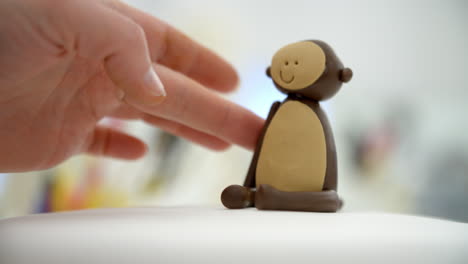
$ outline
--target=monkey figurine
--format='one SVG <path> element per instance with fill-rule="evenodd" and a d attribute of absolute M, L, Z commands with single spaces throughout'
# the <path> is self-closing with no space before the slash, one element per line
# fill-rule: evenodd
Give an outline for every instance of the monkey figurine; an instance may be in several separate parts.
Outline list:
<path fill-rule="evenodd" d="M 319 102 L 330 98 L 336 94 L 343 83 L 351 80 L 353 74 L 350 68 L 345 68 L 330 46 L 323 41 L 311 40 L 290 44 L 282 48 L 274 55 L 270 66 L 266 72 L 280 91 L 288 95 L 282 103 L 278 102 L 273 103 L 253 156 L 252 161 L 243 186 L 237 185 L 231 185 L 224 190 L 221 195 L 222 202 L 227 208 L 234 209 L 253 207 L 264 210 L 283 210 L 325 212 L 335 212 L 342 207 L 342 202 L 337 193 L 337 161 L 335 145 L 331 128 L 326 115 L 320 106 Z"/>

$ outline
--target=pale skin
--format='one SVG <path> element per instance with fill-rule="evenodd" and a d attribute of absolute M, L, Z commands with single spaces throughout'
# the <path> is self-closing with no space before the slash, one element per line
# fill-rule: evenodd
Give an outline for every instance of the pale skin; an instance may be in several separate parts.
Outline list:
<path fill-rule="evenodd" d="M 148 14 L 115 0 L 1 0 L 0 8 L 0 172 L 15 172 L 45 169 L 52 167 L 77 154 L 86 153 L 125 159 L 138 159 L 146 153 L 147 147 L 140 139 L 97 124 L 103 117 L 112 117 L 126 119 L 140 119 L 161 129 L 214 150 L 223 150 L 234 144 L 253 150 L 264 121 L 253 113 L 219 96 L 219 92 L 223 93 L 233 91 L 238 83 L 238 77 L 232 66 L 208 49 L 198 44 L 169 25 Z"/>

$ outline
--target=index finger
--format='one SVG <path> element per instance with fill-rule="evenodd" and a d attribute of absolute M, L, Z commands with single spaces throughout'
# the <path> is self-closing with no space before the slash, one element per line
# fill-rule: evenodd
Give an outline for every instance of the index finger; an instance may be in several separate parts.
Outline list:
<path fill-rule="evenodd" d="M 248 149 L 254 148 L 264 124 L 264 120 L 252 112 L 224 98 L 213 92 L 203 88 L 200 84 L 162 65 L 156 65 L 156 69 L 160 76 L 162 81 L 166 84 L 167 94 L 166 100 L 150 109 L 146 109 L 145 113 L 172 120 L 221 139 L 227 142 L 242 146 Z"/>
<path fill-rule="evenodd" d="M 140 25 L 145 32 L 152 60 L 158 63 L 166 66 L 187 76 L 208 87 L 223 92 L 228 92 L 235 89 L 239 81 L 237 73 L 231 65 L 212 51 L 194 41 L 184 34 L 162 21 L 146 13 L 119 1 L 112 1 L 110 4 L 111 8 L 128 17 Z"/>

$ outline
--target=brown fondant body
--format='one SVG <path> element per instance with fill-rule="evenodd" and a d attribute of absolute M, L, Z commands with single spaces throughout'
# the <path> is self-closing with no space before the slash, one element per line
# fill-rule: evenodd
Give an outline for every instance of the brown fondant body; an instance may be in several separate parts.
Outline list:
<path fill-rule="evenodd" d="M 252 188 L 259 187 L 260 184 L 268 184 L 283 191 L 308 191 L 337 190 L 337 162 L 335 145 L 331 128 L 326 115 L 321 108 L 319 102 L 290 95 L 286 100 L 281 103 L 278 102 L 274 103 L 270 111 L 268 119 L 262 136 L 255 154 L 245 182 L 244 186 Z M 292 179 L 285 177 L 284 182 L 276 186 L 267 180 L 258 183 L 256 179 L 261 175 L 257 175 L 258 171 L 259 161 L 265 141 L 265 134 L 273 132 L 269 129 L 272 122 L 275 122 L 275 116 L 287 102 L 298 102 L 306 106 L 311 110 L 310 114 L 315 116 L 310 116 L 310 120 L 316 117 L 320 123 L 320 127 L 323 137 L 313 141 L 322 140 L 325 148 L 323 152 L 313 147 L 308 149 L 308 152 L 303 154 L 310 156 L 314 156 L 314 152 L 320 152 L 319 155 L 324 154 L 327 156 L 322 160 L 326 163 L 323 164 L 324 170 L 308 170 L 309 178 L 322 178 L 322 184 L 319 189 L 312 188 L 308 189 L 304 189 L 299 186 L 307 185 L 307 182 L 299 182 L 297 188 L 281 188 L 285 185 Z M 269 162 L 274 162 L 275 169 L 288 168 L 288 162 L 284 160 L 275 160 Z M 306 140 L 300 137 L 288 138 L 288 145 L 292 145 L 290 141 L 294 141 L 295 145 L 299 145 Z M 284 127 L 282 133 L 285 130 L 296 130 L 299 128 L 292 126 Z M 312 137 L 317 135 L 304 133 L 303 137 Z M 302 164 L 302 166 L 306 166 L 310 164 Z M 269 178 L 266 174 L 263 178 Z M 280 150 L 285 152 L 285 149 Z"/>
<path fill-rule="evenodd" d="M 272 78 L 277 88 L 288 95 L 286 101 L 273 103 L 263 130 L 260 136 L 243 186 L 237 185 L 231 185 L 224 190 L 221 196 L 222 203 L 228 208 L 234 209 L 254 206 L 259 209 L 272 210 L 285 210 L 327 212 L 335 212 L 341 208 L 342 202 L 337 194 L 337 158 L 334 140 L 331 128 L 326 115 L 320 106 L 319 101 L 332 97 L 341 87 L 341 83 L 349 81 L 352 76 L 352 70 L 345 68 L 329 46 L 321 41 L 310 41 L 291 44 L 279 50 L 272 60 L 272 67 L 267 69 L 267 75 Z"/>

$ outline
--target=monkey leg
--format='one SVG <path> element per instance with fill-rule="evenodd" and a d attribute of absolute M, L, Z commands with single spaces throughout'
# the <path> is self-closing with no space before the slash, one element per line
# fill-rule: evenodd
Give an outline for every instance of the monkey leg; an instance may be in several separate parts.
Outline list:
<path fill-rule="evenodd" d="M 319 192 L 289 192 L 281 191 L 267 184 L 262 184 L 257 188 L 255 196 L 255 208 L 262 210 L 281 210 L 300 211 L 323 212 L 335 212 L 342 207 L 342 203 L 335 190 L 330 190 Z"/>
<path fill-rule="evenodd" d="M 221 200 L 224 206 L 230 209 L 240 209 L 248 207 L 253 207 L 255 199 L 255 191 L 247 187 L 238 185 L 231 185 L 224 189 L 221 195 Z"/>

